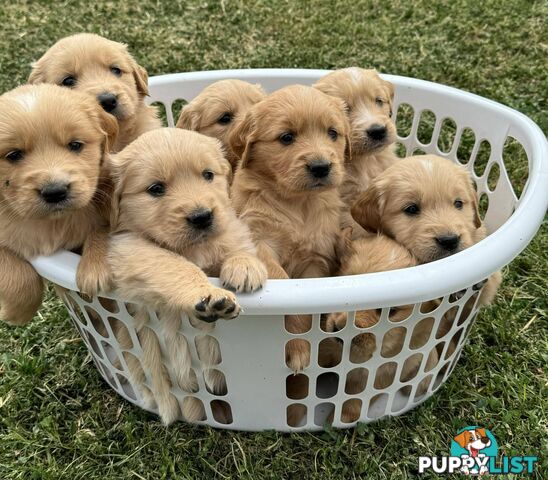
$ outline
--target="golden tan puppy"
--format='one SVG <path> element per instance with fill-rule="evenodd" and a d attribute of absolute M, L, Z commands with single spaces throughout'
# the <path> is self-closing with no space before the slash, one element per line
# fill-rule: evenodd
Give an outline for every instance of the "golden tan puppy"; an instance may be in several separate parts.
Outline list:
<path fill-rule="evenodd" d="M 291 86 L 274 92 L 249 110 L 244 120 L 233 133 L 230 139 L 230 147 L 241 160 L 232 185 L 232 199 L 237 211 L 250 228 L 257 244 L 259 257 L 267 266 L 269 278 L 290 278 L 323 277 L 331 274 L 338 268 L 335 248 L 338 238 L 341 203 L 338 190 L 343 176 L 345 151 L 347 147 L 348 125 L 341 102 L 311 87 Z M 309 350 L 307 342 L 296 339 L 288 343 L 288 365 L 296 372 L 309 364 Z M 286 318 L 286 328 L 293 333 L 302 333 L 310 328 L 310 316 L 291 316 Z"/>
<path fill-rule="evenodd" d="M 250 107 L 264 98 L 265 94 L 261 86 L 236 79 L 229 79 L 216 82 L 207 87 L 187 105 L 183 109 L 177 123 L 177 127 L 196 131 L 205 135 L 219 139 L 225 148 L 225 153 L 234 171 L 239 160 L 228 146 L 228 138 L 234 130 L 242 121 Z"/>
<path fill-rule="evenodd" d="M 145 105 L 144 99 L 148 94 L 148 78 L 146 70 L 138 64 L 128 52 L 126 45 L 112 41 L 95 34 L 81 33 L 64 38 L 55 43 L 33 66 L 28 83 L 52 83 L 89 94 L 101 105 L 104 110 L 115 117 L 119 125 L 119 134 L 117 142 L 110 147 L 117 152 L 143 133 L 161 126 L 155 107 Z"/>
<path fill-rule="evenodd" d="M 369 235 L 347 243 L 347 249 L 341 259 L 340 275 L 354 275 L 400 269 L 417 265 L 417 261 L 408 250 L 384 235 Z M 350 361 L 357 364 L 368 361 L 380 345 L 381 355 L 388 360 L 400 352 L 405 342 L 405 330 L 398 329 L 397 324 L 410 316 L 413 310 L 413 304 L 390 308 L 389 319 L 384 319 L 395 324 L 382 338 L 375 339 L 373 334 L 365 332 L 355 336 L 351 342 Z M 376 325 L 381 318 L 381 309 L 356 311 L 354 323 L 358 328 L 367 328 Z M 375 376 L 375 388 L 384 389 L 393 383 L 396 369 L 392 364 L 380 366 Z M 358 421 L 361 410 L 361 400 L 351 399 L 344 403 L 341 420 L 346 423 Z M 345 391 L 350 394 L 362 392 L 366 379 L 359 369 L 355 369 L 347 377 Z M 421 360 L 416 356 L 412 356 L 405 363 L 400 376 L 402 383 L 416 377 Z M 335 332 L 345 327 L 347 320 L 347 313 L 331 313 L 326 320 L 326 330 Z M 411 344 L 424 345 L 431 336 L 431 326 L 422 323 L 423 328 L 414 328 Z M 431 370 L 438 362 L 438 351 L 434 348 L 429 354 L 426 364 L 426 371 Z M 428 385 L 420 383 L 417 392 L 423 394 Z M 322 363 L 329 364 L 329 359 L 324 359 Z"/>
<path fill-rule="evenodd" d="M 384 233 L 411 251 L 420 263 L 426 263 L 443 258 L 461 251 L 475 244 L 486 236 L 486 230 L 479 217 L 477 194 L 472 185 L 472 181 L 466 169 L 436 155 L 420 155 L 401 160 L 375 178 L 368 189 L 358 198 L 351 211 L 353 218 L 366 230 Z M 487 304 L 492 301 L 501 280 L 500 271 L 492 276 L 484 287 L 480 299 L 480 304 Z"/>
<path fill-rule="evenodd" d="M 314 87 L 329 95 L 336 97 L 344 101 L 346 105 L 351 128 L 351 155 L 349 160 L 346 164 L 346 173 L 344 181 L 341 187 L 341 196 L 349 210 L 358 194 L 367 188 L 372 179 L 398 160 L 393 150 L 393 146 L 396 139 L 396 130 L 395 125 L 391 118 L 392 114 L 392 104 L 394 96 L 394 88 L 391 83 L 382 79 L 375 70 L 368 70 L 356 67 L 351 67 L 335 71 L 321 78 Z M 353 222 L 349 214 L 344 217 L 343 226 L 353 225 L 355 237 L 364 231 Z"/>
<path fill-rule="evenodd" d="M 164 128 L 145 133 L 111 160 L 115 187 L 112 225 L 116 233 L 110 245 L 109 258 L 116 287 L 123 298 L 144 304 L 158 310 L 173 371 L 177 376 L 179 387 L 192 394 L 197 387 L 185 338 L 180 334 L 180 317 L 182 313 L 189 315 L 197 327 L 204 329 L 219 318 L 231 319 L 239 315 L 240 308 L 233 293 L 210 284 L 206 275 L 219 277 L 224 285 L 239 292 L 251 292 L 261 287 L 267 279 L 266 267 L 259 261 L 248 229 L 230 206 L 227 178 L 230 172 L 229 162 L 224 158 L 218 140 L 190 131 L 172 128 Z M 152 392 L 166 425 L 179 417 L 179 405 L 170 391 L 171 385 L 164 369 L 157 337 L 146 325 L 146 309 L 142 308 L 137 316 L 144 353 L 143 362 L 154 381 Z M 211 341 L 204 339 L 197 344 L 200 359 L 206 368 L 219 363 L 220 351 Z M 222 377 L 206 372 L 206 382 L 211 391 L 220 393 L 227 388 Z M 193 401 L 182 407 L 183 416 L 190 421 L 200 420 L 203 411 Z M 132 373 L 136 383 L 142 382 L 143 377 L 136 368 Z"/>
<path fill-rule="evenodd" d="M 49 255 L 61 249 L 75 249 L 83 246 L 83 257 L 77 272 L 77 282 L 80 289 L 90 295 L 109 288 L 108 266 L 104 257 L 108 231 L 107 203 L 108 185 L 104 176 L 104 155 L 116 137 L 117 125 L 113 118 L 107 114 L 88 96 L 52 85 L 20 87 L 0 96 L 0 318 L 11 324 L 22 325 L 31 320 L 42 301 L 43 282 L 27 261 L 37 255 Z"/>

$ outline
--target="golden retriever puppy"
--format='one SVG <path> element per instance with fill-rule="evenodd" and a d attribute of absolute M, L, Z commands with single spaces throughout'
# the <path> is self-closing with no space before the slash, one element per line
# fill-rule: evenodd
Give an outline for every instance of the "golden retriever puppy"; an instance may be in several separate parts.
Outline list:
<path fill-rule="evenodd" d="M 90 94 L 100 104 L 105 111 L 115 117 L 119 126 L 119 134 L 116 143 L 111 146 L 114 152 L 120 150 L 144 132 L 161 127 L 156 108 L 145 104 L 144 99 L 148 94 L 148 78 L 146 70 L 135 61 L 128 51 L 126 45 L 112 41 L 95 34 L 81 33 L 64 38 L 55 43 L 33 66 L 28 83 L 51 83 Z"/>
<path fill-rule="evenodd" d="M 183 108 L 176 127 L 196 131 L 205 135 L 219 139 L 222 143 L 227 157 L 234 171 L 239 160 L 227 146 L 229 137 L 234 130 L 242 121 L 247 111 L 256 103 L 262 100 L 266 95 L 261 86 L 236 79 L 228 79 L 215 82 L 207 87 L 187 105 Z"/>
<path fill-rule="evenodd" d="M 408 249 L 421 264 L 437 260 L 459 252 L 482 240 L 487 234 L 479 215 L 477 194 L 473 187 L 472 181 L 466 169 L 450 161 L 434 155 L 420 155 L 402 159 L 375 178 L 370 186 L 357 200 L 351 210 L 353 218 L 364 228 L 369 231 L 384 233 Z M 500 272 L 493 274 L 483 287 L 479 302 L 482 306 L 491 303 L 501 280 Z"/>
<path fill-rule="evenodd" d="M 77 272 L 77 282 L 80 289 L 90 295 L 109 288 L 109 276 L 106 252 L 108 229 L 108 205 L 109 187 L 104 168 L 104 157 L 116 137 L 117 125 L 113 118 L 107 114 L 88 96 L 52 85 L 31 86 L 27 85 L 8 92 L 0 98 L 0 318 L 10 324 L 23 325 L 32 319 L 42 302 L 43 282 L 27 260 L 39 255 L 49 255 L 61 249 L 76 249 L 83 246 L 83 256 Z"/>
<path fill-rule="evenodd" d="M 230 165 L 223 155 L 219 141 L 195 132 L 173 128 L 162 128 L 144 134 L 118 154 L 111 158 L 115 186 L 112 223 L 115 234 L 110 244 L 109 257 L 115 286 L 122 297 L 158 310 L 170 363 L 180 388 L 189 393 L 196 392 L 197 386 L 185 338 L 180 332 L 180 315 L 186 313 L 197 328 L 208 329 L 218 318 L 231 319 L 239 315 L 240 309 L 234 294 L 210 284 L 206 275 L 220 277 L 223 285 L 239 292 L 251 292 L 262 287 L 267 277 L 266 267 L 258 260 L 250 232 L 231 207 L 228 195 L 228 178 Z M 137 326 L 143 349 L 143 367 L 150 372 L 153 394 L 164 422 L 168 424 L 178 418 L 180 413 L 178 402 L 170 392 L 172 386 L 163 363 L 157 337 L 146 325 L 147 313 L 143 306 L 137 314 Z M 227 389 L 223 379 L 211 372 L 210 366 L 219 363 L 220 353 L 216 344 L 204 337 L 198 339 L 198 353 L 206 374 L 206 383 L 210 391 L 220 394 Z M 201 419 L 204 412 L 195 401 L 182 405 L 182 414 L 189 422 Z M 139 369 L 130 366 L 135 383 L 142 384 L 144 376 Z"/>
<path fill-rule="evenodd" d="M 355 238 L 364 232 L 351 218 L 349 211 L 358 194 L 366 190 L 372 179 L 398 160 L 392 148 L 396 139 L 396 127 L 391 118 L 394 87 L 391 83 L 382 79 L 375 70 L 369 70 L 356 67 L 351 67 L 335 71 L 321 78 L 314 87 L 327 94 L 343 100 L 346 105 L 351 128 L 351 154 L 346 166 L 346 174 L 341 187 L 341 196 L 346 205 L 346 209 L 342 226 L 353 226 Z"/>
<path fill-rule="evenodd" d="M 350 242 L 350 233 L 347 228 L 347 249 L 342 255 L 339 275 L 355 275 L 407 268 L 417 265 L 417 261 L 409 251 L 393 240 L 382 234 L 375 235 L 370 234 Z M 379 345 L 382 357 L 386 357 L 388 363 L 379 367 L 375 376 L 375 388 L 386 388 L 393 383 L 396 369 L 389 359 L 400 352 L 405 342 L 405 330 L 399 329 L 397 324 L 410 316 L 413 310 L 413 304 L 389 308 L 389 317 L 382 320 L 394 323 L 394 328 L 390 329 L 382 338 L 375 339 L 374 334 L 365 332 L 357 335 L 351 340 L 350 361 L 354 363 L 363 363 L 371 358 Z M 382 309 L 356 311 L 354 323 L 359 328 L 368 328 L 377 324 L 381 319 Z M 367 379 L 359 369 L 354 369 L 347 377 L 345 391 L 350 394 L 357 394 L 362 391 Z M 357 399 L 349 399 L 343 406 L 341 420 L 346 423 L 358 421 L 361 410 L 361 401 Z M 421 361 L 417 356 L 412 356 L 405 363 L 400 376 L 402 383 L 416 377 L 419 370 Z M 326 331 L 335 332 L 345 327 L 347 322 L 347 314 L 343 312 L 329 314 L 326 321 Z M 423 323 L 414 329 L 410 344 L 423 345 L 428 341 L 432 332 L 432 327 Z M 430 371 L 438 362 L 438 352 L 434 347 L 427 358 L 425 371 Z M 416 392 L 424 393 L 428 385 L 421 382 Z M 322 359 L 322 364 L 329 364 L 329 359 Z M 433 302 L 430 309 L 434 309 L 435 304 Z M 328 355 L 330 349 L 326 349 Z"/>
<path fill-rule="evenodd" d="M 241 159 L 232 184 L 232 201 L 241 218 L 247 223 L 257 244 L 259 258 L 265 263 L 270 278 L 290 278 L 325 277 L 335 272 L 338 266 L 335 248 L 338 240 L 341 203 L 338 188 L 343 178 L 345 153 L 348 146 L 348 126 L 342 102 L 310 87 L 290 86 L 272 93 L 249 110 L 243 122 L 235 130 L 229 140 L 231 150 Z M 309 345 L 306 341 L 295 339 L 289 342 L 286 354 L 288 366 L 297 372 L 308 365 L 310 357 Z M 287 316 L 286 329 L 292 333 L 302 333 L 310 329 L 311 316 Z"/>

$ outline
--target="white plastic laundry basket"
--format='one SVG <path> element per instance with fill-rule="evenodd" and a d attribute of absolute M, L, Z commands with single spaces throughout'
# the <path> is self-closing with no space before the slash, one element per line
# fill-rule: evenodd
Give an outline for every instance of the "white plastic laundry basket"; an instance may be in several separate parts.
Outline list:
<path fill-rule="evenodd" d="M 184 317 L 181 330 L 188 340 L 199 385 L 198 392 L 184 392 L 173 383 L 172 394 L 181 402 L 190 395 L 202 401 L 207 415 L 202 424 L 239 430 L 320 430 L 328 417 L 336 428 L 355 425 L 341 421 L 342 404 L 355 397 L 362 404 L 359 422 L 369 422 L 382 416 L 401 414 L 433 395 L 454 368 L 475 316 L 478 292 L 472 287 L 511 261 L 531 240 L 544 216 L 548 203 L 548 149 L 545 136 L 532 121 L 520 113 L 484 98 L 445 86 L 414 79 L 385 75 L 396 87 L 394 111 L 399 121 L 405 109 L 413 112 L 409 135 L 398 139 L 409 155 L 417 149 L 456 161 L 465 138 L 472 136 L 470 158 L 460 158 L 472 174 L 479 194 L 489 200 L 485 221 L 490 233 L 488 238 L 464 252 L 433 263 L 403 270 L 335 278 L 269 281 L 264 289 L 252 295 L 238 295 L 245 313 L 231 322 L 219 321 L 211 334 L 219 343 L 222 361 L 214 367 L 225 375 L 228 392 L 220 397 L 207 391 L 194 339 L 205 332 L 194 329 Z M 132 318 L 123 299 L 116 301 L 116 308 L 102 299 L 85 299 L 76 291 L 75 272 L 80 257 L 71 253 L 62 252 L 47 258 L 38 258 L 32 263 L 42 276 L 65 289 L 63 299 L 102 376 L 111 387 L 130 402 L 143 407 L 139 391 L 131 382 L 123 352 L 113 333 L 114 326 L 124 324 L 132 337 L 133 347 L 125 352 L 141 358 L 142 352 Z M 173 125 L 172 105 L 177 100 L 190 100 L 211 82 L 226 78 L 236 78 L 262 84 L 268 92 L 292 83 L 310 84 L 328 72 L 319 70 L 264 69 L 183 73 L 150 78 L 151 101 L 165 104 L 168 124 Z M 296 336 L 308 340 L 311 348 L 311 362 L 300 378 L 308 383 L 308 391 L 304 398 L 287 398 L 286 383 L 293 374 L 285 363 L 284 345 Z M 384 309 L 381 319 L 374 327 L 359 329 L 349 320 L 344 330 L 328 334 L 321 327 L 322 313 L 347 312 L 352 321 L 355 310 Z M 515 193 L 503 159 L 503 149 L 508 137 L 522 144 L 529 166 L 520 165 L 529 175 L 520 197 Z M 376 349 L 371 358 L 362 364 L 351 363 L 349 355 L 352 339 L 365 331 L 376 337 Z M 284 330 L 284 314 L 313 313 L 313 328 L 305 334 L 295 335 Z M 405 329 L 405 341 L 400 352 L 390 358 L 381 356 L 382 337 L 393 328 Z M 318 354 L 328 337 L 338 337 L 340 360 L 336 367 L 324 368 L 318 364 Z M 359 367 L 368 378 L 361 393 L 344 392 L 348 372 Z M 292 403 L 306 406 L 306 414 L 297 428 L 288 426 L 286 411 Z M 389 307 L 414 304 L 412 316 L 395 324 L 388 319 Z M 376 389 L 378 367 L 388 363 L 396 367 L 390 386 Z M 400 376 L 405 361 L 412 356 L 422 362 L 415 378 L 402 382 Z M 431 327 L 430 338 L 421 346 L 409 342 L 418 323 Z M 432 120 L 433 132 L 426 145 L 417 139 L 426 110 Z M 442 152 L 438 146 L 440 133 L 452 122 L 455 137 Z M 215 403 L 231 410 L 232 420 L 228 425 L 215 418 Z M 491 149 L 485 169 L 478 176 L 479 154 L 487 142 Z M 439 362 L 427 371 L 426 359 L 434 347 L 439 354 Z M 435 311 L 423 312 L 420 305 L 431 299 L 442 300 Z M 455 319 L 448 331 L 439 328 L 443 316 Z M 157 334 L 161 331 L 155 315 L 151 311 L 150 326 Z M 417 387 L 421 383 L 429 386 L 424 394 Z"/>

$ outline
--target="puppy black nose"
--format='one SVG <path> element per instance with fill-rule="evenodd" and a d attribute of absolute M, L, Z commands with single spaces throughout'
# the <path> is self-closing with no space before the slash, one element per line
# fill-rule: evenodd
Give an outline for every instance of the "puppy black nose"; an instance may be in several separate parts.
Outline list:
<path fill-rule="evenodd" d="M 366 130 L 367 136 L 372 139 L 378 141 L 382 140 L 386 137 L 387 131 L 385 126 L 378 124 L 374 124 Z"/>
<path fill-rule="evenodd" d="M 312 176 L 316 178 L 324 178 L 330 174 L 332 164 L 326 160 L 318 159 L 314 160 L 307 164 L 307 167 Z"/>
<path fill-rule="evenodd" d="M 199 208 L 194 210 L 190 215 L 186 217 L 187 222 L 195 228 L 198 229 L 206 229 L 212 226 L 214 216 L 212 211 L 208 209 L 204 208 Z"/>
<path fill-rule="evenodd" d="M 117 106 L 117 96 L 113 94 L 108 92 L 105 92 L 98 95 L 97 98 L 103 109 L 107 112 L 112 112 Z"/>
<path fill-rule="evenodd" d="M 453 234 L 442 235 L 436 238 L 436 242 L 444 249 L 449 251 L 453 251 L 458 247 L 460 239 L 459 235 Z"/>
<path fill-rule="evenodd" d="M 42 198 L 46 203 L 55 204 L 59 203 L 67 199 L 69 192 L 69 184 L 53 183 L 48 183 L 41 189 L 39 193 Z"/>
<path fill-rule="evenodd" d="M 487 437 L 482 437 L 481 440 L 483 444 L 488 444 L 490 441 L 491 440 Z"/>

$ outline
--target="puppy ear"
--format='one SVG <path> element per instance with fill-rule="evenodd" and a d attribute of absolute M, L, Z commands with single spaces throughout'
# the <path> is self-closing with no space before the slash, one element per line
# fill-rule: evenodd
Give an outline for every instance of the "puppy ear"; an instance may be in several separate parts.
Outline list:
<path fill-rule="evenodd" d="M 100 122 L 102 130 L 105 136 L 104 150 L 104 154 L 112 151 L 116 142 L 118 136 L 119 130 L 118 122 L 114 116 L 105 112 L 102 108 L 98 108 Z"/>
<path fill-rule="evenodd" d="M 185 106 L 182 110 L 176 125 L 177 128 L 192 130 L 196 131 L 200 124 L 201 116 L 190 104 Z"/>
<path fill-rule="evenodd" d="M 113 190 L 110 207 L 110 223 L 111 231 L 116 232 L 120 227 L 120 203 L 122 194 L 125 187 L 126 170 L 128 162 L 128 158 L 122 153 L 115 155 L 109 155 L 107 158 L 108 164 L 107 168 L 109 169 L 113 185 Z"/>
<path fill-rule="evenodd" d="M 391 102 L 393 101 L 395 93 L 395 88 L 393 84 L 392 83 L 385 80 L 382 80 L 385 90 Z"/>
<path fill-rule="evenodd" d="M 373 232 L 378 232 L 382 230 L 381 217 L 381 193 L 379 188 L 373 183 L 366 191 L 361 194 L 351 208 L 351 214 L 355 221 L 368 231 Z"/>
<path fill-rule="evenodd" d="M 149 95 L 148 82 L 148 74 L 145 68 L 141 66 L 132 58 L 133 70 L 133 76 L 136 84 L 137 90 L 140 95 L 144 97 Z"/>
<path fill-rule="evenodd" d="M 37 84 L 46 82 L 45 69 L 45 63 L 42 57 L 31 65 L 32 69 L 28 79 L 28 84 Z"/>
<path fill-rule="evenodd" d="M 463 432 L 453 438 L 453 440 L 459 444 L 462 448 L 466 448 L 466 447 L 468 443 L 468 433 L 467 431 L 463 431 Z"/>
<path fill-rule="evenodd" d="M 352 152 L 350 136 L 348 134 L 346 135 L 345 136 L 345 162 L 350 162 L 352 156 Z"/>
<path fill-rule="evenodd" d="M 483 224 L 479 212 L 479 206 L 478 195 L 472 184 L 472 180 L 469 181 L 468 187 L 473 208 L 474 212 L 474 225 L 476 229 L 480 228 Z"/>
<path fill-rule="evenodd" d="M 245 168 L 249 163 L 251 159 L 251 151 L 253 144 L 256 140 L 256 132 L 255 119 L 251 110 L 249 111 L 242 122 L 237 126 L 228 139 L 228 146 L 240 161 L 238 162 L 239 168 Z"/>

